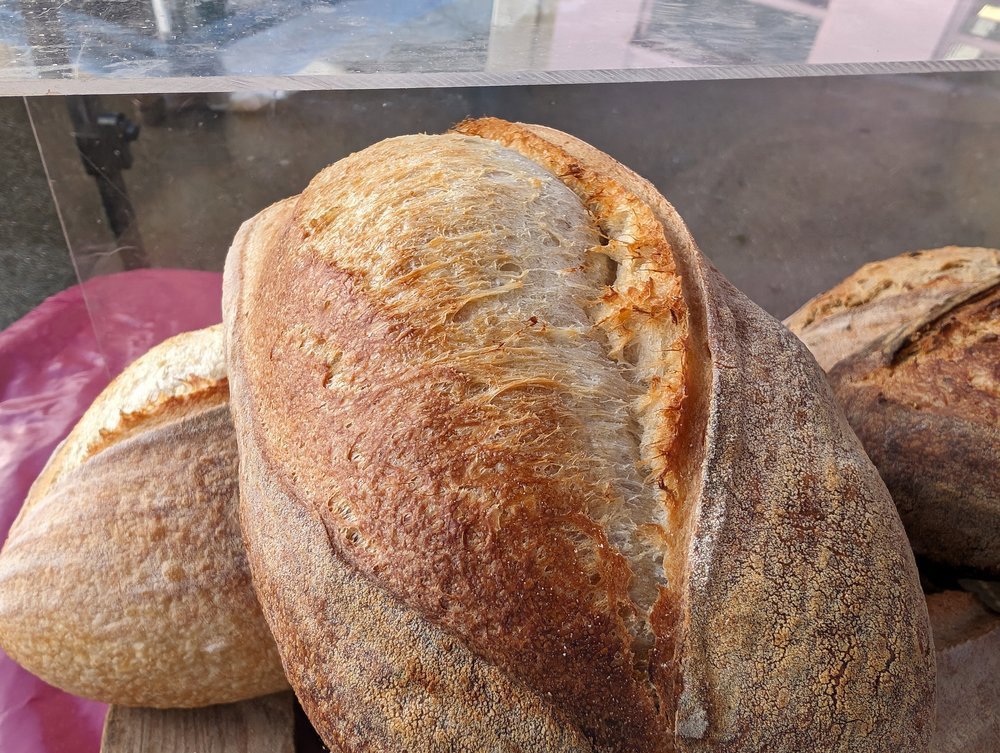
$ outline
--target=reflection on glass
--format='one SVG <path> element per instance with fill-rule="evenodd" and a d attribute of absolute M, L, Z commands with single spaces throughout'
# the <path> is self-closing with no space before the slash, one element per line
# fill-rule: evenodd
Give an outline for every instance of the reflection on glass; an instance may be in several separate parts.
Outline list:
<path fill-rule="evenodd" d="M 984 5 L 977 13 L 966 21 L 964 30 L 974 36 L 1000 42 L 1000 6 L 992 5 Z"/>
<path fill-rule="evenodd" d="M 294 75 L 360 76 L 390 74 L 760 66 L 837 62 L 850 63 L 935 60 L 958 57 L 1000 58 L 1000 5 L 960 0 L 698 0 L 9 0 L 0 6 L 0 79 L 56 78 L 267 77 Z"/>
<path fill-rule="evenodd" d="M 633 40 L 634 44 L 695 65 L 748 65 L 805 62 L 819 29 L 822 16 L 812 11 L 826 7 L 825 1 L 771 3 L 766 0 L 704 0 L 698 4 L 673 0 L 648 0 L 642 21 Z"/>
<path fill-rule="evenodd" d="M 341 0 L 314 4 L 300 14 L 227 46 L 221 56 L 229 74 L 262 75 L 435 72 L 444 71 L 481 71 L 485 67 L 493 3 L 488 0 Z"/>
<path fill-rule="evenodd" d="M 987 3 L 966 3 L 964 10 L 959 16 L 952 31 L 942 40 L 943 57 L 950 59 L 975 59 L 1000 57 L 1000 5 Z"/>

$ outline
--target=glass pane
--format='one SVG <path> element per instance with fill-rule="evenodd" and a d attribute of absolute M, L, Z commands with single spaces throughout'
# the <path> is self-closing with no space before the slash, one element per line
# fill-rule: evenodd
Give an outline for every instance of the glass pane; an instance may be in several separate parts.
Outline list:
<path fill-rule="evenodd" d="M 0 8 L 0 92 L 30 94 L 51 91 L 66 93 L 256 89 L 366 88 L 633 80 L 647 80 L 655 70 L 659 79 L 806 75 L 819 64 L 905 70 L 903 64 L 965 59 L 950 66 L 980 69 L 1000 65 L 1000 42 L 996 40 L 997 6 L 960 0 L 670 0 L 278 0 L 4 0 Z M 977 55 L 955 52 L 973 46 Z M 197 86 L 182 82 L 191 79 L 207 82 Z"/>
<path fill-rule="evenodd" d="M 121 190 L 102 194 L 81 157 L 73 124 L 81 109 L 71 98 L 33 98 L 29 104 L 73 255 L 83 280 L 140 264 L 221 271 L 228 245 L 241 222 L 274 201 L 298 193 L 321 168 L 380 139 L 409 132 L 441 132 L 465 116 L 486 114 L 554 126 L 584 138 L 650 178 L 677 207 L 704 251 L 733 282 L 774 315 L 782 317 L 865 262 L 911 250 L 948 245 L 997 245 L 1000 227 L 996 174 L 1000 174 L 1000 72 L 898 76 L 382 91 L 300 92 L 248 99 L 243 94 L 89 97 L 89 116 L 102 118 L 106 134 L 123 127 L 118 115 L 142 127 L 137 140 L 127 143 L 133 161 L 119 172 Z M 116 212 L 134 220 L 115 230 L 109 218 Z M 98 328 L 105 314 L 99 299 L 91 304 Z"/>

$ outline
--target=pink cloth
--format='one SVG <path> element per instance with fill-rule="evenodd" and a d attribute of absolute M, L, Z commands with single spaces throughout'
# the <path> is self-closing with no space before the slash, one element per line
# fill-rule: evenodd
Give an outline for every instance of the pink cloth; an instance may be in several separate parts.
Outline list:
<path fill-rule="evenodd" d="M 30 486 L 55 448 L 103 388 L 133 360 L 169 336 L 217 323 L 221 317 L 221 274 L 186 270 L 136 270 L 91 280 L 61 292 L 0 333 L 0 539 L 4 540 Z M 97 753 L 106 706 L 59 691 L 26 672 L 0 651 L 0 750 L 4 753 Z"/>

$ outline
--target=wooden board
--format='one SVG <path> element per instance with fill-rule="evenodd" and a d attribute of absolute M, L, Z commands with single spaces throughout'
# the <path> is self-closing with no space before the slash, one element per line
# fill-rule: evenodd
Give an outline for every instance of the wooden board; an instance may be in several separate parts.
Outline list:
<path fill-rule="evenodd" d="M 156 709 L 113 706 L 109 709 L 103 732 L 101 753 L 295 753 L 293 695 L 287 692 L 237 703 L 194 709 Z"/>

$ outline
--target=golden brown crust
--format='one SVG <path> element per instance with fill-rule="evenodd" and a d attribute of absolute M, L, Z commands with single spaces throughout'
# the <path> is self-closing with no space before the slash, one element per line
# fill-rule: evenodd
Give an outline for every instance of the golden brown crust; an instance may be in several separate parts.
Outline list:
<path fill-rule="evenodd" d="M 323 603 L 300 609 L 266 540 L 284 526 L 296 583 L 314 568 L 337 569 L 322 597 L 334 600 L 346 625 L 387 624 L 343 594 L 362 586 L 426 630 L 439 630 L 509 683 L 540 699 L 550 724 L 570 723 L 600 750 L 831 750 L 923 750 L 932 712 L 933 666 L 925 612 L 911 556 L 889 498 L 800 343 L 722 280 L 700 257 L 677 214 L 646 182 L 586 145 L 548 129 L 484 120 L 460 125 L 474 140 L 454 136 L 385 142 L 324 171 L 304 193 L 244 224 L 227 259 L 224 310 L 243 486 L 241 513 L 262 603 L 304 705 L 329 742 L 348 751 L 363 747 L 345 732 L 367 710 L 353 706 L 383 675 L 353 664 L 341 669 L 305 650 L 325 640 Z M 506 247 L 549 230 L 556 210 L 582 245 L 595 229 L 610 250 L 578 247 L 586 260 L 549 288 L 528 277 L 500 304 L 467 302 L 469 294 L 504 286 L 481 284 L 475 265 L 496 255 L 497 228 L 518 227 Z M 636 425 L 611 430 L 620 446 L 637 437 L 631 464 L 647 471 L 633 505 L 616 505 L 611 496 L 626 472 L 601 485 L 591 468 L 614 467 L 600 438 L 613 417 L 631 414 Z M 619 368 L 618 355 L 634 368 L 624 386 L 635 398 L 611 410 L 581 409 L 574 363 L 588 362 L 597 381 Z M 364 746 L 379 750 L 429 749 L 425 725 L 404 726 L 400 732 L 378 734 Z M 377 653 L 423 663 L 438 653 L 396 631 L 379 643 Z M 655 526 L 662 576 L 626 542 Z M 586 268 L 591 255 L 611 257 L 617 267 L 603 295 Z M 576 286 L 585 291 L 580 329 L 556 321 Z M 525 318 L 524 330 L 504 329 L 526 298 L 546 314 Z M 451 673 L 438 669 L 432 677 L 446 695 L 463 696 Z M 449 725 L 435 743 L 468 746 L 467 731 Z M 530 244 L 518 257 L 496 259 L 497 269 L 530 257 L 532 270 L 543 263 Z M 490 714 L 491 725 L 518 719 L 505 703 Z M 567 337 L 550 349 L 530 319 L 546 323 L 544 338 Z M 602 356 L 590 363 L 580 352 L 606 343 Z M 445 197 L 427 201 L 425 180 Z M 653 645 L 643 644 L 643 619 L 652 629 Z M 459 254 L 450 243 L 475 237 Z M 637 507 L 649 520 L 624 513 Z M 343 691 L 352 702 L 330 701 Z"/>
<path fill-rule="evenodd" d="M 238 700 L 280 690 L 285 682 L 275 647 L 254 598 L 236 516 L 237 449 L 228 407 L 219 327 L 170 340 L 137 361 L 101 395 L 53 457 L 14 524 L 0 558 L 0 643 L 10 656 L 46 681 L 76 694 L 116 704 L 164 707 L 206 705 Z M 114 406 L 129 408 L 115 417 Z"/>
<path fill-rule="evenodd" d="M 265 467 L 248 441 L 245 456 L 250 459 L 242 490 L 254 514 L 243 520 L 246 536 L 260 556 L 254 563 L 255 584 L 274 621 L 288 631 L 283 653 L 290 677 L 328 746 L 337 751 L 380 749 L 421 752 L 446 750 L 473 753 L 484 751 L 583 753 L 592 750 L 586 739 L 545 701 L 510 678 L 344 564 L 331 550 L 324 524 L 257 473 Z"/>
<path fill-rule="evenodd" d="M 876 327 L 866 312 L 867 302 L 847 314 L 830 314 L 850 323 L 853 316 L 867 321 L 866 346 L 840 360 L 828 374 L 850 422 L 892 493 L 915 553 L 932 561 L 993 576 L 1000 575 L 1000 444 L 1000 251 L 949 248 L 887 260 L 868 272 L 859 271 L 836 289 L 846 288 L 853 279 L 863 275 L 870 285 L 898 285 L 901 278 L 907 285 L 889 299 L 897 313 Z M 821 350 L 835 347 L 816 337 L 837 335 L 816 314 L 812 326 L 813 345 Z"/>
<path fill-rule="evenodd" d="M 913 252 L 863 266 L 832 289 L 813 298 L 785 320 L 785 324 L 803 340 L 825 370 L 829 371 L 837 363 L 866 349 L 873 341 L 901 328 L 941 306 L 949 307 L 961 299 L 1000 282 L 1000 249 L 949 246 L 937 249 Z"/>
<path fill-rule="evenodd" d="M 674 725 L 679 749 L 696 751 L 761 750 L 922 750 L 932 727 L 933 665 L 925 611 L 910 551 L 888 495 L 835 406 L 821 373 L 811 366 L 802 346 L 705 262 L 675 210 L 647 183 L 587 145 L 560 133 L 560 144 L 626 185 L 657 211 L 672 245 L 691 309 L 699 301 L 704 309 L 691 319 L 711 371 L 704 388 L 707 419 L 700 475 L 688 489 L 687 547 L 680 568 L 686 577 L 676 597 L 680 629 L 671 631 L 679 695 Z M 552 130 L 530 127 L 552 139 Z"/>
<path fill-rule="evenodd" d="M 31 489 L 22 510 L 29 508 L 66 474 L 103 450 L 139 431 L 152 430 L 158 423 L 180 420 L 184 414 L 228 403 L 228 384 L 222 352 L 221 324 L 169 338 L 138 358 L 103 390 L 62 443 L 56 449 Z"/>
<path fill-rule="evenodd" d="M 269 622 L 281 635 L 280 651 L 300 701 L 327 744 L 335 751 L 377 750 L 422 753 L 444 749 L 472 753 L 484 750 L 515 752 L 589 753 L 593 748 L 566 719 L 543 698 L 519 684 L 344 563 L 333 547 L 320 513 L 289 496 L 274 471 L 274 463 L 261 456 L 258 429 L 241 433 L 241 518 L 256 589 Z M 227 257 L 224 294 L 230 367 L 236 392 L 243 391 L 244 331 L 232 324 L 247 315 L 247 303 L 240 294 L 262 267 L 247 263 L 289 223 L 295 202 L 286 200 L 265 210 L 242 226 Z M 234 403 L 234 419 L 243 426 L 250 425 L 251 400 Z"/>
<path fill-rule="evenodd" d="M 937 656 L 937 724 L 930 748 L 930 753 L 996 753 L 1000 735 L 1000 616 L 985 609 L 970 593 L 951 591 L 929 595 L 927 599 Z"/>

